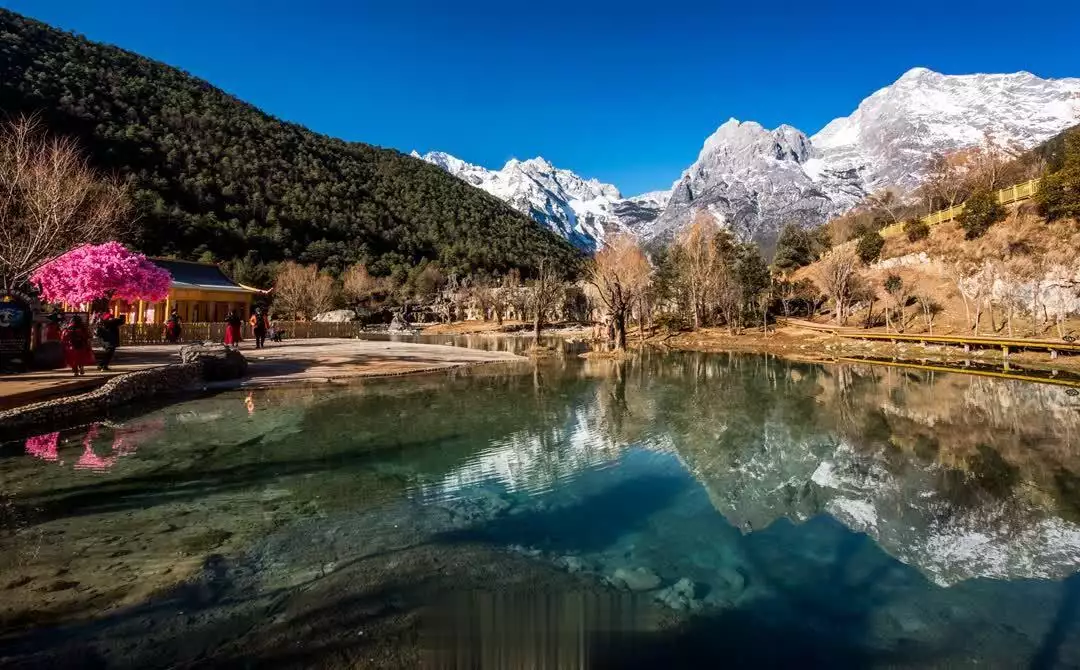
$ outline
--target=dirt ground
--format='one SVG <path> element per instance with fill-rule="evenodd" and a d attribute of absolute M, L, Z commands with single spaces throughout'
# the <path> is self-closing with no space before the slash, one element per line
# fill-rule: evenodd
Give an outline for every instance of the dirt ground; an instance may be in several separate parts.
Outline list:
<path fill-rule="evenodd" d="M 263 386 L 299 382 L 340 380 L 359 377 L 389 376 L 486 363 L 521 361 L 525 358 L 503 351 L 488 351 L 451 346 L 400 342 L 336 339 L 310 339 L 288 341 L 259 350 L 242 350 L 249 362 L 249 376 L 243 380 L 242 386 Z"/>
<path fill-rule="evenodd" d="M 243 380 L 242 386 L 265 386 L 285 383 L 339 380 L 359 377 L 388 376 L 500 361 L 510 362 L 523 359 L 507 352 L 485 351 L 449 346 L 399 342 L 338 339 L 299 339 L 271 344 L 261 350 L 255 350 L 252 344 L 241 344 L 241 350 L 249 362 L 249 377 Z M 111 372 L 88 370 L 86 376 L 75 378 L 67 371 L 57 370 L 0 376 L 0 409 L 7 409 L 55 397 L 85 392 L 96 388 L 115 375 L 178 362 L 178 347 L 173 345 L 146 345 L 119 349 Z"/>

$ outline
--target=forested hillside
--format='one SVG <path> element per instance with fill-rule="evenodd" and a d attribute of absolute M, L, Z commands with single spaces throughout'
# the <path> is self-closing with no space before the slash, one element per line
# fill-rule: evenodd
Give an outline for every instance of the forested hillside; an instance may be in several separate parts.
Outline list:
<path fill-rule="evenodd" d="M 495 198 L 456 179 L 435 166 L 394 151 L 330 138 L 278 120 L 182 71 L 114 47 L 99 44 L 0 9 L 0 107 L 6 114 L 37 113 L 52 132 L 76 136 L 97 168 L 117 172 L 131 182 L 139 219 L 136 246 L 147 253 L 236 262 L 240 274 L 259 275 L 263 263 L 292 258 L 338 272 L 354 262 L 364 262 L 375 274 L 402 274 L 423 260 L 437 261 L 446 273 L 503 272 L 516 267 L 528 272 L 545 256 L 566 267 L 578 262 L 578 253 L 569 244 Z"/>

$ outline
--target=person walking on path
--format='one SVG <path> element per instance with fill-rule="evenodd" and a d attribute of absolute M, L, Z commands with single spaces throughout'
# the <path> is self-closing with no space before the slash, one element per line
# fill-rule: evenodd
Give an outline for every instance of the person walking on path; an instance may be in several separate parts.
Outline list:
<path fill-rule="evenodd" d="M 113 358 L 117 349 L 120 345 L 120 327 L 124 322 L 124 317 L 114 317 L 111 312 L 107 312 L 102 317 L 98 323 L 96 331 L 97 336 L 102 340 L 104 353 L 98 367 L 98 371 L 108 371 Z"/>
<path fill-rule="evenodd" d="M 256 349 L 264 348 L 268 327 L 267 319 L 261 307 L 256 307 L 254 314 L 250 317 L 250 324 L 252 328 L 255 339 L 255 343 Z"/>
<path fill-rule="evenodd" d="M 241 340 L 241 330 L 242 320 L 235 309 L 230 311 L 229 315 L 225 318 L 226 328 L 224 342 L 226 346 L 231 346 L 235 349 L 239 349 L 239 344 Z"/>
<path fill-rule="evenodd" d="M 94 364 L 95 360 L 91 342 L 91 338 L 89 330 L 80 317 L 75 314 L 64 328 L 61 334 L 61 341 L 63 348 L 65 364 L 73 371 L 74 376 L 81 376 L 85 374 L 84 366 Z"/>
<path fill-rule="evenodd" d="M 181 321 L 178 312 L 174 309 L 171 313 L 165 325 L 165 336 L 168 343 L 175 344 L 179 341 L 182 332 Z"/>

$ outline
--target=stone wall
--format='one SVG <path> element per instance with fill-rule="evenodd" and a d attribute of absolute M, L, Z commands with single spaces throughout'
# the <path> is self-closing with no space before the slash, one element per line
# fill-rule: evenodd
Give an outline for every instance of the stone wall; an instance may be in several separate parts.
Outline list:
<path fill-rule="evenodd" d="M 203 380 L 202 364 L 197 362 L 170 365 L 137 371 L 114 377 L 98 389 L 84 394 L 45 401 L 0 412 L 0 429 L 6 435 L 37 426 L 67 425 L 100 418 L 111 408 L 139 399 L 144 399 L 164 393 L 188 389 Z"/>

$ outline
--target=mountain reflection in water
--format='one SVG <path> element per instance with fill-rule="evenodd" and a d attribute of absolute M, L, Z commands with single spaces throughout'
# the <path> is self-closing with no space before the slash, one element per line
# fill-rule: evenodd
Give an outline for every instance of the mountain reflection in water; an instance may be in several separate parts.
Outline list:
<path fill-rule="evenodd" d="M 1080 662 L 1066 580 L 1080 568 L 1080 412 L 1069 388 L 873 365 L 817 365 L 762 356 L 646 353 L 625 361 L 560 359 L 348 385 L 224 393 L 186 401 L 129 419 L 40 435 L 0 447 L 4 513 L 0 518 L 0 568 L 11 575 L 0 623 L 45 625 L 94 616 L 103 608 L 140 607 L 176 581 L 207 570 L 206 561 L 229 557 L 228 582 L 252 595 L 296 587 L 406 542 L 453 553 L 479 544 L 513 552 L 603 580 L 641 568 L 657 576 L 649 597 L 700 618 L 743 616 L 730 630 L 742 632 L 753 617 L 822 634 L 863 654 L 893 653 L 910 643 L 945 658 L 1028 659 L 1036 655 Z M 57 574 L 81 587 L 51 591 L 46 606 L 34 590 Z M 1054 626 L 1053 648 L 1042 635 Z M 21 653 L 36 648 L 26 636 Z"/>

